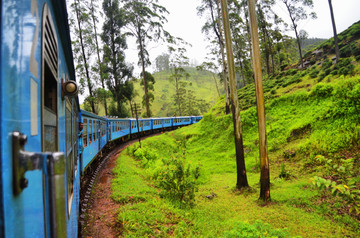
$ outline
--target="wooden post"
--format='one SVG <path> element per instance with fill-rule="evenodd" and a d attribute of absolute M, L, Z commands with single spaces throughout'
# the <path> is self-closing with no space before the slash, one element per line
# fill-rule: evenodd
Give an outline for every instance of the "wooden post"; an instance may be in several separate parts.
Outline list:
<path fill-rule="evenodd" d="M 258 29 L 255 8 L 255 0 L 248 0 L 249 8 L 250 24 L 252 43 L 253 64 L 254 70 L 255 82 L 257 105 L 258 122 L 259 134 L 259 140 L 260 162 L 261 171 L 260 184 L 261 184 L 260 199 L 267 201 L 270 199 L 270 188 L 269 165 L 266 134 L 266 126 L 265 113 L 264 98 L 262 80 L 261 61 L 259 43 Z"/>
<path fill-rule="evenodd" d="M 235 79 L 235 68 L 233 52 L 232 48 L 232 44 L 229 21 L 227 9 L 227 0 L 221 0 L 221 6 L 223 18 L 223 24 L 225 36 L 225 41 L 227 56 L 228 68 L 230 87 L 230 100 L 233 118 L 234 129 L 235 139 L 236 157 L 237 171 L 237 189 L 240 189 L 244 187 L 249 187 L 247 179 L 244 155 L 243 141 L 240 117 L 240 110 L 238 101 L 238 97 Z"/>

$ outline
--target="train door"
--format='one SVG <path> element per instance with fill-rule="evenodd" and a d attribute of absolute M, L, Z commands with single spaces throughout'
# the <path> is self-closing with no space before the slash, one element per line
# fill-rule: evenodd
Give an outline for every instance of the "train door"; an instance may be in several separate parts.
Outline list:
<path fill-rule="evenodd" d="M 59 99 L 60 95 L 58 95 L 60 82 L 58 76 L 58 45 L 53 20 L 48 6 L 46 3 L 43 8 L 42 27 L 42 43 L 41 47 L 42 51 L 41 72 L 41 145 L 43 153 L 49 155 L 57 155 L 46 158 L 48 165 L 44 174 L 44 184 L 43 186 L 46 227 L 46 234 L 50 237 L 66 237 L 65 203 L 65 159 L 63 153 L 58 153 L 59 149 Z M 66 113 L 68 110 L 68 103 L 66 103 Z M 71 113 L 70 120 L 71 122 Z M 71 112 L 71 104 L 70 109 Z"/>

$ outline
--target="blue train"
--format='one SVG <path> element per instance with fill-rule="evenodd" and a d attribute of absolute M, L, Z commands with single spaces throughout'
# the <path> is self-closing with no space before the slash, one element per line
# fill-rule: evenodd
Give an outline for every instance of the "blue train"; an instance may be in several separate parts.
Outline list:
<path fill-rule="evenodd" d="M 156 118 L 139 120 L 139 125 L 132 119 L 105 118 L 80 110 L 73 61 L 65 0 L 2 0 L 0 7 L 1 44 L 0 59 L 0 136 L 0 237 L 78 237 L 79 198 L 81 175 L 108 144 L 113 141 L 125 139 L 138 134 L 196 123 L 201 117 Z"/>

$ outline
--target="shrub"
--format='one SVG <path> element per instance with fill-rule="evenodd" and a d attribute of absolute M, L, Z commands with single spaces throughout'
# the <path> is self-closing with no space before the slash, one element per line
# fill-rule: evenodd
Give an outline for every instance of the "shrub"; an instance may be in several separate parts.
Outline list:
<path fill-rule="evenodd" d="M 141 161 L 141 167 L 145 168 L 149 166 L 149 162 L 154 161 L 158 158 L 158 156 L 156 152 L 150 150 L 150 149 L 146 147 L 144 148 L 137 148 L 137 150 L 133 151 L 133 155 L 134 155 L 136 159 Z"/>
<path fill-rule="evenodd" d="M 192 170 L 190 164 L 186 166 L 184 161 L 182 158 L 178 159 L 173 158 L 168 160 L 163 160 L 164 166 L 155 176 L 158 185 L 162 190 L 160 194 L 162 198 L 163 197 L 167 198 L 183 207 L 190 206 L 190 207 L 194 205 L 195 197 L 195 193 L 198 189 L 198 186 L 196 182 L 200 175 L 200 170 L 199 166 Z"/>
<path fill-rule="evenodd" d="M 319 70 L 315 69 L 311 70 L 311 72 L 309 74 L 310 77 L 312 78 L 316 78 L 319 73 Z"/>
<path fill-rule="evenodd" d="M 331 84 L 327 84 L 319 83 L 311 90 L 310 95 L 311 96 L 313 96 L 317 98 L 323 98 L 331 96 L 332 93 L 334 88 L 333 87 Z"/>

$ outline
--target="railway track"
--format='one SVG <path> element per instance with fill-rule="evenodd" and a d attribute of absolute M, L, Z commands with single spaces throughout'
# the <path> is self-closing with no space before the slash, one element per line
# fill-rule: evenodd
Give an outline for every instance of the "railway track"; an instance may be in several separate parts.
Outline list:
<path fill-rule="evenodd" d="M 79 228 L 78 233 L 79 238 L 85 237 L 83 235 L 83 228 L 85 224 L 86 216 L 89 209 L 91 209 L 92 200 L 91 196 L 91 192 L 99 177 L 100 172 L 105 168 L 107 168 L 109 159 L 114 156 L 118 156 L 121 152 L 123 150 L 133 143 L 138 142 L 138 138 L 133 138 L 128 141 L 118 143 L 104 150 L 105 151 L 102 155 L 98 155 L 94 162 L 91 165 L 83 176 L 81 180 L 82 181 L 81 185 L 80 196 L 79 216 L 78 225 Z M 141 137 L 141 139 L 145 139 L 154 136 L 159 135 L 162 133 L 157 133 Z"/>

